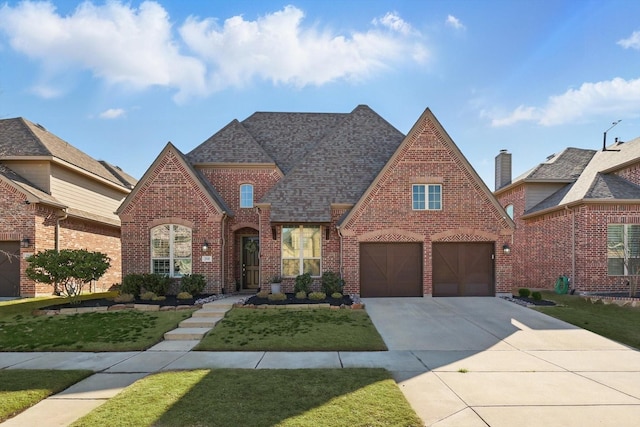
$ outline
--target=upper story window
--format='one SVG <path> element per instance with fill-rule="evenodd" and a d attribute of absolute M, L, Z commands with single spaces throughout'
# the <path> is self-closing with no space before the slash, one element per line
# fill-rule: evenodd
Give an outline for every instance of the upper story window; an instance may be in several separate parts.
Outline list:
<path fill-rule="evenodd" d="M 321 269 L 321 226 L 299 226 L 282 226 L 282 276 L 293 277 L 305 273 L 310 273 L 312 276 L 319 277 Z"/>
<path fill-rule="evenodd" d="M 169 224 L 164 224 L 151 229 L 151 272 L 166 275 L 170 277 L 181 277 L 186 274 L 191 274 L 192 270 L 192 232 L 191 228 L 179 225 Z"/>
<path fill-rule="evenodd" d="M 512 219 L 514 219 L 514 206 L 511 204 L 510 204 L 505 207 L 505 210 L 508 216 Z"/>
<path fill-rule="evenodd" d="M 242 184 L 240 187 L 240 208 L 254 208 L 254 190 L 252 184 Z"/>
<path fill-rule="evenodd" d="M 632 224 L 610 224 L 607 228 L 607 247 L 608 275 L 637 275 L 640 271 L 640 225 Z"/>
<path fill-rule="evenodd" d="M 442 184 L 414 184 L 412 187 L 412 206 L 413 210 L 442 210 Z"/>

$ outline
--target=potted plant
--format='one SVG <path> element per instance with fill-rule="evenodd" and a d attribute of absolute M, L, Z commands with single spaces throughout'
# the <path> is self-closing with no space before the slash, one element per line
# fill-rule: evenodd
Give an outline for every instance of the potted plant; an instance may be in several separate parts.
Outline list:
<path fill-rule="evenodd" d="M 282 277 L 279 275 L 275 275 L 270 279 L 271 293 L 274 293 L 273 294 L 282 292 L 281 291 L 281 287 Z"/>

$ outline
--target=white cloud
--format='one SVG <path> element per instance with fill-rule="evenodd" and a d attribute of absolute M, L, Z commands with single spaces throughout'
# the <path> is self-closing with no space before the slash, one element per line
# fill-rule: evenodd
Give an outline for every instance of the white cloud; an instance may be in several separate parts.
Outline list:
<path fill-rule="evenodd" d="M 177 90 L 176 99 L 180 101 L 193 96 L 205 96 L 232 86 L 242 87 L 257 79 L 297 86 L 320 85 L 340 79 L 359 80 L 369 77 L 376 72 L 401 65 L 403 61 L 426 61 L 428 51 L 419 34 L 396 14 L 390 13 L 375 21 L 373 27 L 365 31 L 342 34 L 303 25 L 304 13 L 291 5 L 250 22 L 236 15 L 219 26 L 216 19 L 190 17 L 183 23 L 174 25 L 165 9 L 155 1 L 144 1 L 138 8 L 118 1 L 109 1 L 102 5 L 85 2 L 69 15 L 61 16 L 51 2 L 24 1 L 13 7 L 5 5 L 0 8 L 0 30 L 7 34 L 11 48 L 41 63 L 45 82 L 41 87 L 56 87 L 56 77 L 73 70 L 89 70 L 95 77 L 109 84 L 117 84 L 140 90 L 156 85 Z"/>
<path fill-rule="evenodd" d="M 112 108 L 106 110 L 99 114 L 99 117 L 103 119 L 114 119 L 118 118 L 123 117 L 125 116 L 126 112 L 124 109 L 118 108 Z"/>
<path fill-rule="evenodd" d="M 640 31 L 634 31 L 629 38 L 620 40 L 616 43 L 626 49 L 631 48 L 640 50 Z"/>
<path fill-rule="evenodd" d="M 611 80 L 593 83 L 589 82 L 583 84 L 577 89 L 571 89 L 560 95 L 550 96 L 545 107 L 520 106 L 507 116 L 503 117 L 493 117 L 492 126 L 498 127 L 511 125 L 524 121 L 532 121 L 544 126 L 560 125 L 593 116 L 604 114 L 626 117 L 640 115 L 640 78 L 633 80 L 627 80 L 620 78 L 615 78 Z"/>
<path fill-rule="evenodd" d="M 466 28 L 461 22 L 459 19 L 452 15 L 448 15 L 446 21 L 445 20 L 446 25 L 453 27 L 454 29 L 463 30 Z"/>

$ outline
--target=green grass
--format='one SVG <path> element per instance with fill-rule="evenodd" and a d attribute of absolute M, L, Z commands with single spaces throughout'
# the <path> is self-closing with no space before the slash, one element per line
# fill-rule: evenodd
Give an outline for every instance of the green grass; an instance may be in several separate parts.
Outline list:
<path fill-rule="evenodd" d="M 159 373 L 140 380 L 77 422 L 73 426 L 223 426 L 294 426 L 298 427 L 335 426 L 419 426 L 423 424 L 410 406 L 388 372 L 382 369 L 256 370 L 225 369 Z"/>
<path fill-rule="evenodd" d="M 90 375 L 93 371 L 81 370 L 54 371 L 50 370 L 0 370 L 0 423 L 12 417 L 51 395 L 59 392 Z"/>
<path fill-rule="evenodd" d="M 387 349 L 382 339 L 364 310 L 340 310 L 318 309 L 301 310 L 279 309 L 250 309 L 236 308 L 231 310 L 201 342 L 195 350 L 224 351 L 382 351 Z"/>
<path fill-rule="evenodd" d="M 53 304 L 51 299 L 13 301 L 0 305 L 0 351 L 123 351 L 144 350 L 162 340 L 164 333 L 177 327 L 178 323 L 192 314 L 193 310 L 155 312 L 119 311 L 104 313 L 91 313 L 51 316 L 34 316 L 30 313 L 35 309 Z"/>
<path fill-rule="evenodd" d="M 546 314 L 624 344 L 640 350 L 640 308 L 622 307 L 615 305 L 594 304 L 577 295 L 560 295 L 550 292 L 543 292 L 543 298 L 554 301 L 559 306 L 551 307 L 537 307 L 536 309 Z"/>

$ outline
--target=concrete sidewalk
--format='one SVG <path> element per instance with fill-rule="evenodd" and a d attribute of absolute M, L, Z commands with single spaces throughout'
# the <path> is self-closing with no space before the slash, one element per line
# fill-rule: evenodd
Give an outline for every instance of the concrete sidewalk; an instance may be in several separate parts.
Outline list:
<path fill-rule="evenodd" d="M 153 372 L 205 368 L 282 369 L 307 368 L 348 368 L 379 367 L 389 370 L 414 409 L 428 426 L 444 426 L 636 426 L 640 417 L 640 352 L 536 312 L 496 298 L 404 298 L 365 300 L 367 310 L 390 350 L 385 352 L 309 352 L 301 359 L 300 353 L 274 352 L 193 352 L 191 344 L 185 343 L 185 348 L 158 346 L 144 352 L 109 353 L 0 353 L 0 369 L 91 369 L 97 373 L 60 394 L 49 398 L 3 424 L 7 426 L 65 426 L 98 406 L 138 379 Z M 65 407 L 64 418 L 54 419 L 52 408 Z"/>

